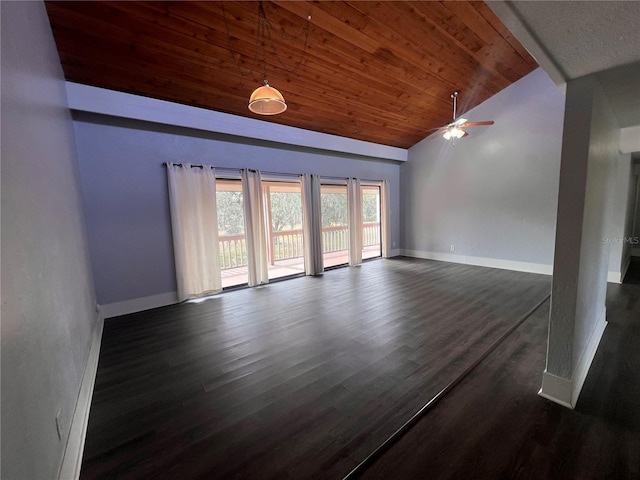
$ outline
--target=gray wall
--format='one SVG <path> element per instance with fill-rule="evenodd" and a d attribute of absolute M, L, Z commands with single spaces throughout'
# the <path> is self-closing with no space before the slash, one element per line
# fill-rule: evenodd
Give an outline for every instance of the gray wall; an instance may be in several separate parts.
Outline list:
<path fill-rule="evenodd" d="M 612 176 L 610 174 L 610 189 L 607 196 L 611 198 L 610 204 L 610 210 L 607 215 L 608 225 L 606 232 L 606 237 L 602 240 L 610 246 L 608 271 L 617 274 L 624 273 L 630 259 L 632 245 L 631 241 L 635 203 L 636 178 L 633 174 L 631 154 L 619 154 L 618 158 L 614 160 Z"/>
<path fill-rule="evenodd" d="M 625 242 L 623 246 L 622 259 L 622 273 L 625 273 L 625 269 L 631 260 L 633 248 L 639 246 L 636 242 L 640 242 L 640 239 L 636 240 L 633 237 L 634 216 L 636 213 L 635 207 L 636 201 L 637 177 L 633 173 L 633 161 L 630 159 L 629 176 L 627 186 L 627 199 L 625 225 L 624 232 Z"/>
<path fill-rule="evenodd" d="M 282 173 L 316 173 L 329 176 L 351 176 L 373 180 L 390 179 L 392 213 L 391 220 L 392 242 L 399 243 L 399 166 L 394 163 L 294 148 L 180 128 L 79 112 L 74 118 L 84 202 L 87 214 L 87 226 L 99 304 L 109 304 L 168 293 L 176 290 L 166 177 L 162 162 L 183 162 L 211 164 L 217 167 L 238 168 L 244 167 Z"/>
<path fill-rule="evenodd" d="M 1 147 L 2 169 L 1 191 L 2 199 L 2 323 L 1 338 L 2 478 L 9 480 L 53 479 L 57 477 L 89 350 L 96 319 L 94 293 L 79 188 L 72 122 L 66 104 L 65 85 L 44 5 L 40 2 L 0 2 L 2 45 L 2 126 Z M 58 440 L 55 418 L 59 409 L 63 440 Z"/>
<path fill-rule="evenodd" d="M 608 217 L 615 199 L 611 186 L 615 184 L 617 162 L 620 158 L 618 124 L 604 92 L 596 76 L 592 75 L 568 82 L 565 112 L 565 124 L 561 164 L 557 235 L 554 261 L 547 361 L 541 394 L 567 405 L 574 406 L 605 325 L 605 306 L 610 247 L 603 239 L 611 222 Z"/>
<path fill-rule="evenodd" d="M 593 101 L 591 129 L 588 147 L 588 163 L 579 269 L 577 299 L 572 360 L 573 376 L 585 360 L 583 356 L 587 348 L 593 331 L 605 307 L 610 246 L 602 243 L 602 238 L 606 236 L 608 223 L 606 215 L 615 197 L 609 193 L 608 185 L 616 174 L 616 163 L 619 159 L 619 127 L 609 102 L 599 82 L 595 79 L 590 91 L 583 98 L 577 95 L 572 98 L 579 103 Z M 553 293 L 556 298 L 566 292 L 561 284 L 556 288 L 554 279 Z M 567 100 L 567 110 L 573 108 Z M 573 85 L 569 82 L 568 89 Z"/>
<path fill-rule="evenodd" d="M 635 192 L 635 197 L 633 205 L 632 204 L 633 211 L 632 215 L 635 215 L 632 221 L 632 236 L 635 242 L 636 238 L 640 239 L 640 183 L 638 179 L 640 178 L 640 153 L 635 153 L 632 155 L 633 165 L 633 176 L 635 184 L 634 190 Z M 632 247 L 632 255 L 636 256 L 640 255 L 640 245 L 634 244 Z"/>
<path fill-rule="evenodd" d="M 464 115 L 470 121 L 495 120 L 495 126 L 468 128 L 470 135 L 457 141 L 455 146 L 438 135 L 427 138 L 409 150 L 409 161 L 401 166 L 401 229 L 404 249 L 422 256 L 426 252 L 450 254 L 450 245 L 455 245 L 455 255 L 459 255 L 551 265 L 553 257 L 564 100 L 564 95 L 540 68 L 533 72 Z M 465 91 L 459 95 L 464 101 Z"/>

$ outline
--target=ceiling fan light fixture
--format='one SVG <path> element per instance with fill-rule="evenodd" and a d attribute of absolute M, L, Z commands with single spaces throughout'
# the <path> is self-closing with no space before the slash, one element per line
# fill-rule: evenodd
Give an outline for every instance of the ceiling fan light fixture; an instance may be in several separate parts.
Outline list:
<path fill-rule="evenodd" d="M 275 115 L 284 112 L 287 108 L 284 98 L 278 90 L 270 86 L 267 80 L 265 80 L 264 85 L 256 88 L 250 97 L 248 108 L 254 113 L 261 115 Z"/>
<path fill-rule="evenodd" d="M 464 136 L 465 132 L 461 129 L 455 126 L 451 128 L 449 128 L 444 132 L 443 137 L 447 140 L 454 138 L 452 139 L 458 139 Z"/>

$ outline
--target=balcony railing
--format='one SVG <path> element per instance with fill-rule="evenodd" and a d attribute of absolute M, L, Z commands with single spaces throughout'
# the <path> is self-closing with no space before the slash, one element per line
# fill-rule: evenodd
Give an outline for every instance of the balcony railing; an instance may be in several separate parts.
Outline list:
<path fill-rule="evenodd" d="M 270 261 L 273 266 L 278 261 L 304 257 L 303 240 L 303 230 L 290 230 L 288 231 L 270 232 Z M 240 267 L 247 265 L 246 241 L 244 235 L 219 236 L 220 252 L 220 266 L 222 270 Z M 322 228 L 322 235 L 323 253 L 329 253 L 348 250 L 348 226 L 337 226 Z M 363 223 L 363 247 L 371 246 L 380 244 L 380 223 Z"/>
<path fill-rule="evenodd" d="M 221 270 L 229 269 L 248 265 L 247 264 L 247 256 L 245 235 L 237 235 L 233 236 L 220 236 L 219 239 L 220 261 L 220 266 Z"/>
<path fill-rule="evenodd" d="M 381 243 L 380 232 L 380 223 L 363 223 L 363 247 L 378 245 Z"/>
<path fill-rule="evenodd" d="M 270 232 L 270 261 L 271 265 L 275 265 L 275 261 L 296 258 L 304 257 L 303 242 L 303 230 L 288 230 L 290 231 Z"/>

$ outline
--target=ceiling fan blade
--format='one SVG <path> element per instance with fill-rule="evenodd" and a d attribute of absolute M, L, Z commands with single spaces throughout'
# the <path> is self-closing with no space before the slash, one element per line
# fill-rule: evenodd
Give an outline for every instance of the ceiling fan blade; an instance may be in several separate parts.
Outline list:
<path fill-rule="evenodd" d="M 467 121 L 467 119 L 461 117 L 461 118 L 456 119 L 456 120 L 449 124 L 449 126 L 459 126 L 466 123 Z"/>
<path fill-rule="evenodd" d="M 463 125 L 460 126 L 462 127 L 469 127 L 480 126 L 493 125 L 494 123 L 494 121 L 481 121 L 477 122 L 468 122 Z"/>
<path fill-rule="evenodd" d="M 469 135 L 470 134 L 465 131 L 461 138 L 463 138 Z"/>
<path fill-rule="evenodd" d="M 425 131 L 429 133 L 432 132 L 440 131 L 444 131 L 449 127 L 447 126 L 441 126 L 443 127 L 433 128 Z"/>

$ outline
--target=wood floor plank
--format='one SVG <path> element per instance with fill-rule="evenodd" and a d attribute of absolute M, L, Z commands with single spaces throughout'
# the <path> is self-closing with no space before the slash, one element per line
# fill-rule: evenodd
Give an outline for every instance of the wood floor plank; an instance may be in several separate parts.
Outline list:
<path fill-rule="evenodd" d="M 302 277 L 257 288 L 228 292 L 201 303 L 176 305 L 106 320 L 82 468 L 81 478 L 226 478 L 261 479 L 270 478 L 341 478 L 460 372 L 549 291 L 551 277 L 416 259 L 397 258 L 367 262 L 360 267 L 332 270 L 319 277 Z"/>

